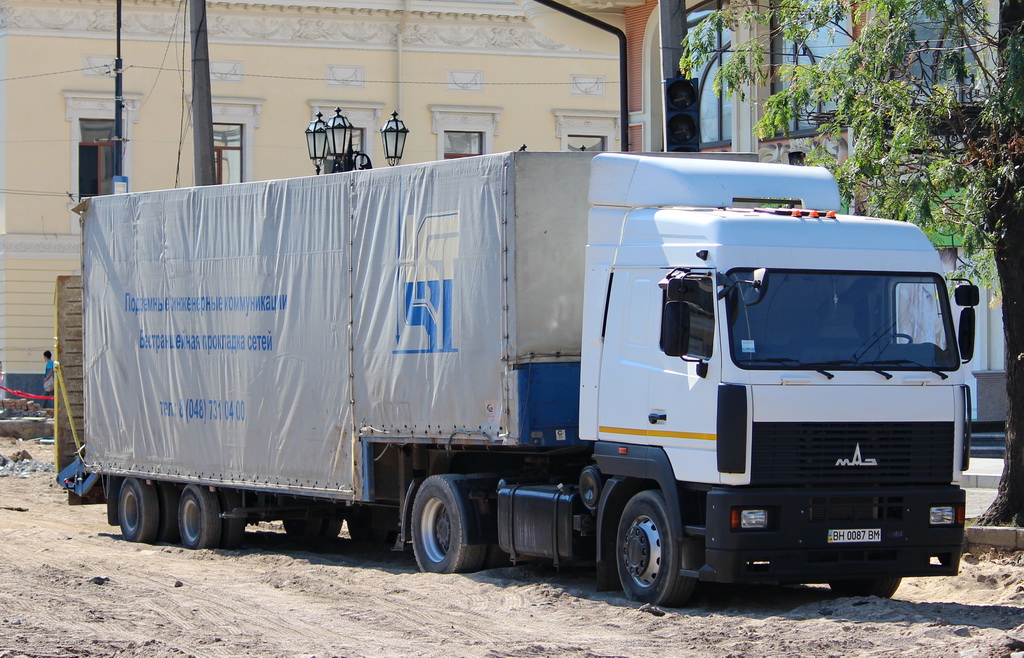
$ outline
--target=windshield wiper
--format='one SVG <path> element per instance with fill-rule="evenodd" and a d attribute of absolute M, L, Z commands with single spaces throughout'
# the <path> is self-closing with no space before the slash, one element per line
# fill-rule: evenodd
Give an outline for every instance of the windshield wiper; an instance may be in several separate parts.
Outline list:
<path fill-rule="evenodd" d="M 864 363 L 864 365 L 876 365 L 880 366 L 887 365 L 897 366 L 902 365 L 910 365 L 932 373 L 938 376 L 943 380 L 948 379 L 948 375 L 934 367 L 928 366 L 912 360 L 906 359 L 890 359 L 888 360 L 878 360 Z"/>
<path fill-rule="evenodd" d="M 835 360 L 816 362 L 803 363 L 801 364 L 807 367 L 813 369 L 824 376 L 829 380 L 833 379 L 836 375 L 824 369 L 830 367 L 839 367 L 853 365 L 860 365 L 855 360 L 847 359 L 837 359 Z"/>

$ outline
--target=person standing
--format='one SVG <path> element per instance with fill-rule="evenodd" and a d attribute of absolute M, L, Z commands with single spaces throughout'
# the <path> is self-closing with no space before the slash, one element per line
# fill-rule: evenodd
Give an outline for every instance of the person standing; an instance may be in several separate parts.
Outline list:
<path fill-rule="evenodd" d="M 46 395 L 54 395 L 55 386 L 52 355 L 50 351 L 46 350 L 43 354 L 45 364 L 44 369 L 43 388 Z M 43 400 L 42 408 L 54 408 L 53 399 L 49 400 Z"/>

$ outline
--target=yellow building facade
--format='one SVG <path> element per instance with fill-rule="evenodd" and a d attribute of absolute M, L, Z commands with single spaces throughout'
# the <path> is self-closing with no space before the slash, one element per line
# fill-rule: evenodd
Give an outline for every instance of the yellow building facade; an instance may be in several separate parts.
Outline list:
<path fill-rule="evenodd" d="M 513 0 L 474 2 L 420 0 L 364 1 L 339 6 L 320 2 L 287 3 L 254 1 L 207 4 L 214 128 L 218 181 L 232 182 L 314 175 L 302 133 L 317 111 L 330 118 L 339 107 L 359 131 L 359 145 L 376 166 L 386 166 L 378 131 L 395 110 L 409 130 L 403 164 L 511 150 L 619 150 L 618 60 L 614 53 L 587 50 L 555 41 L 533 26 Z M 42 352 L 52 347 L 54 277 L 80 269 L 80 228 L 73 208 L 81 198 L 112 191 L 116 4 L 112 1 L 11 0 L 0 6 L 0 354 L 7 387 L 41 393 Z M 193 183 L 188 12 L 185 2 L 124 0 L 122 20 L 124 173 L 132 191 L 188 186 Z"/>

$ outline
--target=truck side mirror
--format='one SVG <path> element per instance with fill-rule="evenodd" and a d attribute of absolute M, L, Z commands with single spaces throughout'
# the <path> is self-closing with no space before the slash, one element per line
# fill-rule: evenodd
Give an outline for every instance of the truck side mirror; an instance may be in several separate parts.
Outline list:
<path fill-rule="evenodd" d="M 958 333 L 958 345 L 961 357 L 964 362 L 968 362 L 972 359 L 974 354 L 975 334 L 975 311 L 973 306 L 968 306 L 961 311 L 959 320 Z"/>
<path fill-rule="evenodd" d="M 954 298 L 956 305 L 963 307 L 976 307 L 980 302 L 980 292 L 978 286 L 971 284 L 960 284 L 954 290 Z"/>
<path fill-rule="evenodd" d="M 663 309 L 660 339 L 660 348 L 667 356 L 680 357 L 685 355 L 689 344 L 689 327 L 690 323 L 688 306 L 683 301 L 666 301 Z"/>
<path fill-rule="evenodd" d="M 765 268 L 758 268 L 753 271 L 752 276 L 752 280 L 745 282 L 754 290 L 753 298 L 748 300 L 749 295 L 744 295 L 744 302 L 746 306 L 753 306 L 761 302 L 765 298 L 769 283 L 769 271 Z"/>

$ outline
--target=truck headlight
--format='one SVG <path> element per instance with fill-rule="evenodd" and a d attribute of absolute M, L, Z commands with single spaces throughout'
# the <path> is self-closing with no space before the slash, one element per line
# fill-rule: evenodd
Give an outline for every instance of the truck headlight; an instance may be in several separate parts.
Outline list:
<path fill-rule="evenodd" d="M 731 525 L 733 529 L 751 530 L 764 529 L 768 528 L 768 514 L 766 509 L 734 509 L 732 512 Z"/>
<path fill-rule="evenodd" d="M 953 506 L 930 506 L 929 520 L 931 525 L 952 525 L 955 519 Z"/>

